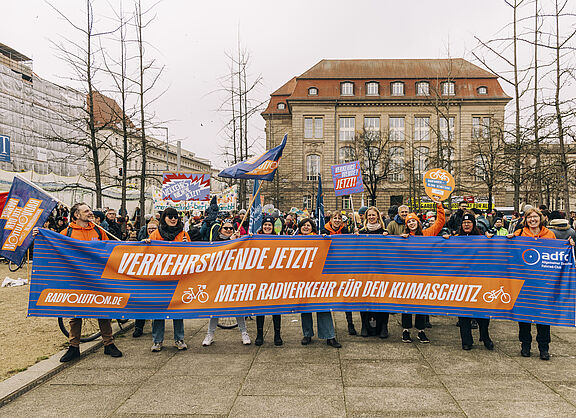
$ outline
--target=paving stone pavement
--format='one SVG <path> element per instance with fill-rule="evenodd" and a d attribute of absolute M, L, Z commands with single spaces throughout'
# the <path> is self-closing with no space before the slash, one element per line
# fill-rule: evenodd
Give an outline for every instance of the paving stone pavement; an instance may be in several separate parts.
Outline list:
<path fill-rule="evenodd" d="M 100 416 L 113 417 L 164 416 L 291 417 L 307 416 L 354 417 L 390 416 L 435 416 L 504 417 L 525 416 L 576 417 L 576 329 L 552 327 L 551 361 L 541 361 L 534 343 L 532 358 L 521 358 L 516 324 L 508 321 L 493 321 L 490 330 L 497 349 L 491 353 L 477 343 L 472 351 L 462 351 L 455 318 L 432 317 L 433 328 L 427 331 L 432 344 L 401 343 L 400 315 L 391 315 L 389 340 L 347 335 L 344 313 L 335 313 L 337 337 L 343 344 L 343 349 L 334 349 L 315 337 L 312 345 L 304 347 L 300 345 L 301 333 L 299 315 L 283 315 L 282 322 L 283 347 L 275 347 L 272 342 L 271 320 L 267 317 L 265 343 L 260 347 L 242 345 L 238 329 L 226 330 L 218 329 L 212 347 L 201 347 L 208 320 L 185 320 L 187 351 L 179 352 L 171 344 L 171 324 L 167 323 L 166 346 L 161 353 L 150 353 L 151 339 L 149 322 L 142 338 L 134 339 L 127 333 L 116 342 L 126 355 L 118 360 L 105 356 L 101 350 L 87 356 L 49 380 L 0 409 L 1 417 L 29 416 L 56 417 Z M 250 336 L 255 337 L 255 321 L 248 321 Z M 353 316 L 359 330 L 359 316 L 356 312 Z"/>

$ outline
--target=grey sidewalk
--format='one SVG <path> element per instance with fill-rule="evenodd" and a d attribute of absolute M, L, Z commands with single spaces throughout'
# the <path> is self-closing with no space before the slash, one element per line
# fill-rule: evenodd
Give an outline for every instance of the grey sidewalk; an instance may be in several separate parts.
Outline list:
<path fill-rule="evenodd" d="M 99 351 L 86 357 L 48 381 L 0 409 L 0 416 L 146 416 L 157 415 L 264 416 L 376 416 L 380 415 L 463 416 L 576 416 L 576 329 L 554 327 L 551 348 L 552 359 L 547 362 L 539 360 L 534 342 L 532 358 L 520 358 L 516 323 L 494 320 L 490 328 L 497 349 L 492 353 L 477 343 L 473 351 L 462 351 L 455 318 L 432 317 L 434 326 L 428 333 L 432 343 L 425 345 L 417 342 L 406 344 L 400 341 L 399 315 L 391 316 L 390 325 L 391 336 L 388 340 L 347 336 L 344 314 L 336 313 L 337 334 L 344 347 L 338 351 L 315 338 L 312 346 L 300 346 L 301 332 L 299 315 L 284 315 L 282 324 L 285 346 L 275 347 L 272 343 L 271 319 L 266 320 L 267 335 L 264 346 L 242 346 L 239 330 L 217 330 L 214 346 L 200 347 L 207 326 L 207 320 L 188 320 L 185 325 L 189 351 L 179 352 L 171 344 L 171 320 L 167 324 L 166 346 L 161 353 L 150 353 L 151 340 L 149 323 L 143 337 L 134 340 L 129 334 L 118 340 L 118 345 L 124 352 L 124 358 L 112 359 Z M 251 338 L 255 336 L 255 321 L 248 321 Z M 355 321 L 359 330 L 359 315 L 355 314 Z"/>

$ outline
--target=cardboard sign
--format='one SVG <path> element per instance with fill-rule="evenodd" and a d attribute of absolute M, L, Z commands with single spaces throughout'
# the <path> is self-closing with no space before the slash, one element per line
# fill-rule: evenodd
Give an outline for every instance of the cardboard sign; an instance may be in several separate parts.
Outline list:
<path fill-rule="evenodd" d="M 334 186 L 335 196 L 341 196 L 364 192 L 364 188 L 362 178 L 362 174 L 359 161 L 354 161 L 352 162 L 331 166 L 332 175 Z"/>
<path fill-rule="evenodd" d="M 423 182 L 426 194 L 433 200 L 446 200 L 454 190 L 455 184 L 453 176 L 448 172 L 440 168 L 436 168 L 427 171 L 424 175 Z"/>
<path fill-rule="evenodd" d="M 194 173 L 179 173 L 165 172 L 163 175 L 162 196 L 163 200 L 170 200 L 174 202 L 187 201 L 210 201 L 210 174 Z"/>

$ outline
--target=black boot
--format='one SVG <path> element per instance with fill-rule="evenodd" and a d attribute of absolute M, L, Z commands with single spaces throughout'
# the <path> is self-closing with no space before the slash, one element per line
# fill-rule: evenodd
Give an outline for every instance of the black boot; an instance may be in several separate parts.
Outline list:
<path fill-rule="evenodd" d="M 65 354 L 61 357 L 60 362 L 68 362 L 75 359 L 80 357 L 80 352 L 79 347 L 71 346 L 70 346 Z"/>
<path fill-rule="evenodd" d="M 254 343 L 256 346 L 261 346 L 264 342 L 263 338 L 263 334 L 264 316 L 257 316 L 256 320 L 257 328 L 257 335 L 255 340 Z"/>
<path fill-rule="evenodd" d="M 281 326 L 281 319 L 280 315 L 273 315 L 274 333 L 274 344 L 275 346 L 279 346 L 283 345 L 283 341 L 280 334 Z"/>
<path fill-rule="evenodd" d="M 348 331 L 349 335 L 357 335 L 357 331 L 355 329 L 352 316 L 352 312 L 345 312 L 347 322 L 348 326 Z"/>
<path fill-rule="evenodd" d="M 523 342 L 521 346 L 521 356 L 524 357 L 530 357 L 531 355 L 531 345 L 532 344 Z"/>
<path fill-rule="evenodd" d="M 547 344 L 539 344 L 540 358 L 542 360 L 548 360 L 550 359 L 549 350 L 549 345 Z"/>
<path fill-rule="evenodd" d="M 360 335 L 363 337 L 368 337 L 369 320 L 367 312 L 360 312 L 362 324 L 361 331 Z"/>

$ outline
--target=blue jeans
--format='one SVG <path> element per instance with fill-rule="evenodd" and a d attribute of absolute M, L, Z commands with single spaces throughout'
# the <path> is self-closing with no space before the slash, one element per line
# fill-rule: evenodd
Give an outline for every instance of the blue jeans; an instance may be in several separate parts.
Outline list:
<path fill-rule="evenodd" d="M 331 339 L 335 338 L 335 333 L 333 321 L 331 312 L 316 312 L 317 320 L 318 338 L 323 339 Z M 306 337 L 310 337 L 314 336 L 312 313 L 302 313 L 301 316 L 303 335 Z"/>
<path fill-rule="evenodd" d="M 158 320 L 154 319 L 152 323 L 152 331 L 153 341 L 155 344 L 158 343 L 163 342 L 164 338 L 165 326 L 165 320 Z M 173 319 L 174 335 L 174 340 L 179 341 L 184 339 L 184 319 Z"/>

